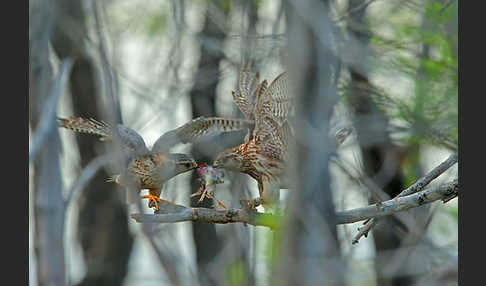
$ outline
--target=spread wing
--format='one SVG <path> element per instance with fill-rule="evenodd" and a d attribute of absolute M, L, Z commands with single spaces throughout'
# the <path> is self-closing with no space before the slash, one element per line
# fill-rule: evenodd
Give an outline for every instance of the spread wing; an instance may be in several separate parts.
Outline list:
<path fill-rule="evenodd" d="M 117 140 L 123 149 L 127 150 L 135 155 L 144 155 L 150 153 L 143 139 L 137 132 L 130 128 L 124 125 L 118 124 L 114 129 L 114 134 L 113 138 Z"/>
<path fill-rule="evenodd" d="M 254 111 L 255 123 L 255 127 L 253 134 L 256 141 L 261 147 L 261 151 L 265 154 L 271 157 L 283 160 L 286 155 L 289 141 L 292 135 L 292 131 L 288 119 L 288 117 L 292 110 L 293 106 L 289 95 L 288 86 L 287 74 L 284 72 L 277 77 L 264 91 L 259 97 Z"/>
<path fill-rule="evenodd" d="M 205 118 L 207 117 L 198 117 L 177 128 L 167 132 L 160 136 L 154 144 L 151 152 L 167 153 L 171 148 L 180 143 L 184 144 L 189 143 L 193 143 L 204 136 L 214 136 L 223 132 L 227 132 L 243 130 L 251 127 L 255 123 L 251 120 L 243 119 L 230 119 L 215 117 Z"/>
<path fill-rule="evenodd" d="M 255 141 L 260 147 L 260 152 L 270 157 L 275 158 L 281 160 L 285 160 L 287 154 L 289 138 L 291 135 L 291 130 L 288 122 L 286 122 L 280 126 L 276 121 L 269 117 L 265 117 L 260 120 L 260 127 L 254 135 Z"/>
<path fill-rule="evenodd" d="M 142 137 L 135 131 L 123 125 L 119 124 L 115 127 L 113 127 L 107 123 L 90 118 L 91 119 L 86 119 L 72 116 L 67 118 L 57 118 L 60 126 L 71 130 L 75 132 L 89 134 L 99 136 L 101 141 L 110 140 L 116 140 L 127 155 L 142 155 L 148 153 L 149 151 Z"/>
<path fill-rule="evenodd" d="M 283 72 L 275 78 L 268 88 L 265 88 L 258 98 L 254 111 L 254 115 L 256 123 L 258 124 L 258 119 L 267 116 L 271 117 L 273 119 L 280 125 L 287 121 L 289 115 L 293 110 L 293 105 L 290 95 L 289 97 L 288 77 L 286 72 Z"/>
<path fill-rule="evenodd" d="M 254 110 L 258 97 L 258 96 L 263 90 L 266 86 L 266 81 L 259 83 L 259 73 L 253 71 L 253 62 L 251 62 L 242 65 L 239 75 L 238 88 L 236 91 L 232 91 L 233 99 L 235 103 L 243 114 L 245 118 L 250 120 L 254 120 L 253 110 Z"/>
<path fill-rule="evenodd" d="M 100 140 L 104 141 L 112 137 L 112 129 L 110 125 L 104 122 L 93 119 L 86 119 L 72 116 L 67 118 L 58 118 L 59 125 L 64 128 L 69 129 L 75 132 L 95 135 L 100 136 Z"/>

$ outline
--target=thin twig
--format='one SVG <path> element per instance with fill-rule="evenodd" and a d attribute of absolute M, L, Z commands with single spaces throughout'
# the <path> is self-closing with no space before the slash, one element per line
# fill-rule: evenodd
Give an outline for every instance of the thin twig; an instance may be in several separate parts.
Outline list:
<path fill-rule="evenodd" d="M 62 94 L 62 88 L 66 81 L 69 76 L 72 65 L 72 60 L 68 58 L 68 59 L 63 60 L 59 73 L 57 80 L 54 84 L 51 95 L 44 106 L 38 126 L 34 138 L 29 156 L 29 165 L 33 162 L 36 156 L 44 143 L 45 140 L 52 131 L 56 130 L 57 125 L 56 122 L 56 112 L 58 103 L 60 98 Z"/>
<path fill-rule="evenodd" d="M 90 162 L 84 169 L 76 181 L 71 187 L 70 191 L 68 192 L 68 196 L 66 200 L 66 205 L 69 206 L 75 199 L 80 197 L 81 191 L 85 189 L 85 185 L 93 178 L 102 167 L 109 163 L 109 155 L 105 154 L 97 157 Z"/>
<path fill-rule="evenodd" d="M 416 192 L 422 189 L 432 181 L 456 163 L 458 162 L 458 154 L 452 154 L 443 162 L 427 174 L 418 180 L 408 188 L 404 190 L 399 194 L 395 197 L 400 197 L 408 195 Z"/>
<path fill-rule="evenodd" d="M 331 162 L 335 163 L 337 167 L 341 169 L 345 175 L 347 175 L 349 179 L 357 184 L 365 187 L 371 197 L 376 201 L 384 201 L 390 199 L 389 195 L 382 190 L 373 180 L 358 170 L 353 168 L 353 172 L 357 173 L 357 175 L 351 174 L 350 170 L 353 166 L 349 166 L 349 170 L 343 163 L 345 162 L 334 157 L 335 158 L 331 158 Z"/>
<path fill-rule="evenodd" d="M 404 190 L 399 194 L 395 198 L 403 197 L 414 193 L 419 191 L 444 172 L 448 169 L 458 161 L 458 154 L 452 154 L 451 156 L 427 174 L 418 180 L 408 188 Z M 375 219 L 371 219 L 366 222 L 364 226 L 360 227 L 358 230 L 358 234 L 352 239 L 352 244 L 358 243 L 360 238 L 364 236 L 367 237 L 368 233 L 376 224 Z"/>
<path fill-rule="evenodd" d="M 96 31 L 99 41 L 97 45 L 98 50 L 102 64 L 102 69 L 104 85 L 106 89 L 106 93 L 108 105 L 108 122 L 121 122 L 121 116 L 119 102 L 115 95 L 116 91 L 114 90 L 113 77 L 113 72 L 115 71 L 109 68 L 108 51 L 102 32 L 102 25 L 100 17 L 100 13 L 97 5 L 103 5 L 103 2 L 92 1 L 93 12 L 94 16 Z"/>
<path fill-rule="evenodd" d="M 274 229 L 278 226 L 282 218 L 281 216 L 264 213 L 250 211 L 246 209 L 238 209 L 218 210 L 206 208 L 192 208 L 179 205 L 170 205 L 162 202 L 158 205 L 164 213 L 152 215 L 150 214 L 132 214 L 131 217 L 141 223 L 169 223 L 193 221 L 223 224 L 232 223 L 244 223 L 256 226 L 265 226 Z M 360 208 L 340 212 L 336 212 L 336 216 L 337 224 L 346 224 L 368 219 L 385 216 L 413 208 L 439 200 L 448 201 L 458 195 L 458 180 L 456 179 L 448 183 L 421 191 L 410 195 L 397 198 Z"/>

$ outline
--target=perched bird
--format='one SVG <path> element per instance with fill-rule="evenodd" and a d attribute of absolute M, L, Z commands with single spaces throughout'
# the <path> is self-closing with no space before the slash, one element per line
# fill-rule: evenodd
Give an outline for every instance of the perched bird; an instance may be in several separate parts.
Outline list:
<path fill-rule="evenodd" d="M 260 203 L 268 205 L 276 202 L 279 194 L 280 176 L 285 172 L 288 155 L 289 141 L 292 136 L 292 131 L 288 119 L 293 109 L 292 99 L 289 95 L 287 74 L 284 72 L 277 76 L 268 87 L 266 80 L 259 82 L 259 74 L 252 71 L 252 64 L 242 65 L 240 72 L 237 91 L 232 92 L 234 101 L 246 119 L 255 122 L 254 128 L 248 133 L 243 144 L 226 150 L 219 154 L 213 162 L 213 166 L 247 174 L 256 180 L 258 184 L 259 198 L 247 201 L 252 209 Z"/>
<path fill-rule="evenodd" d="M 178 153 L 169 153 L 170 149 L 180 143 L 184 144 L 195 142 L 201 137 L 215 135 L 222 132 L 236 131 L 246 129 L 253 125 L 253 121 L 244 119 L 207 118 L 203 117 L 196 118 L 177 128 L 169 131 L 160 136 L 153 145 L 152 150 L 148 149 L 142 137 L 135 131 L 121 124 L 114 126 L 101 121 L 76 117 L 58 118 L 60 126 L 76 132 L 99 136 L 102 141 L 111 140 L 116 141 L 121 147 L 123 159 L 126 164 L 122 172 L 107 179 L 108 182 L 114 182 L 124 186 L 135 185 L 139 190 L 148 189 L 149 195 L 140 197 L 148 199 L 148 207 L 155 206 L 155 211 L 159 210 L 158 204 L 163 185 L 167 181 L 177 175 L 196 168 L 198 164 L 190 155 Z"/>

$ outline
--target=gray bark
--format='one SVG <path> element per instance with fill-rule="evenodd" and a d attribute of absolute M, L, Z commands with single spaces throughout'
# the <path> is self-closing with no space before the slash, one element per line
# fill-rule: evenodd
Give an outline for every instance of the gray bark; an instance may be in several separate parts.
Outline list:
<path fill-rule="evenodd" d="M 334 105 L 337 99 L 336 84 L 340 69 L 340 62 L 336 55 L 335 31 L 329 17 L 329 7 L 327 1 L 285 1 L 289 45 L 288 70 L 295 87 L 292 91 L 297 97 L 297 114 L 295 122 L 296 151 L 298 155 L 297 168 L 297 192 L 292 192 L 289 207 L 289 217 L 281 233 L 280 260 L 275 281 L 277 285 L 343 285 L 345 268 L 341 260 L 336 227 L 336 218 L 328 166 L 330 155 L 333 151 L 330 142 L 322 139 L 328 138 L 329 122 Z"/>
<path fill-rule="evenodd" d="M 44 142 L 49 142 L 38 149 L 38 155 L 33 162 L 33 183 L 34 205 L 33 213 L 34 217 L 34 249 L 36 264 L 37 281 L 38 285 L 66 285 L 66 272 L 64 256 L 64 244 L 63 240 L 65 207 L 62 195 L 62 183 L 59 156 L 61 149 L 58 131 L 55 127 L 46 136 Z M 52 78 L 52 69 L 50 65 L 48 47 L 52 29 L 52 23 L 56 14 L 50 8 L 52 4 L 51 1 L 30 1 L 29 34 L 29 121 L 34 134 L 38 131 L 39 122 L 45 105 L 55 88 Z M 55 124 L 55 116 L 53 115 L 48 118 L 50 124 Z"/>
<path fill-rule="evenodd" d="M 78 237 L 82 248 L 87 270 L 86 275 L 79 285 L 121 285 L 126 274 L 128 261 L 133 243 L 133 239 L 129 231 L 128 226 L 126 207 L 120 197 L 121 190 L 114 184 L 106 184 L 105 179 L 110 175 L 102 168 L 86 186 L 79 201 Z M 62 59 L 69 57 L 75 59 L 70 81 L 73 109 L 75 116 L 90 117 L 102 120 L 120 122 L 121 118 L 107 118 L 106 107 L 116 111 L 107 114 L 120 114 L 116 106 L 103 107 L 98 83 L 100 82 L 98 70 L 92 57 L 87 53 L 85 48 L 87 33 L 85 26 L 84 6 L 78 1 L 57 1 L 56 6 L 59 16 L 55 21 L 52 43 L 53 48 L 58 57 Z M 86 166 L 99 155 L 98 150 L 102 146 L 96 137 L 82 134 L 75 134 L 79 149 L 82 167 Z"/>
<path fill-rule="evenodd" d="M 204 24 L 201 34 L 214 40 L 217 46 L 212 51 L 208 51 L 203 45 L 201 48 L 201 56 L 197 73 L 196 73 L 194 86 L 190 93 L 190 99 L 193 119 L 202 116 L 210 117 L 216 116 L 215 105 L 216 88 L 220 77 L 219 64 L 223 56 L 222 50 L 223 46 L 224 34 L 212 20 L 207 11 Z M 196 249 L 196 258 L 199 276 L 199 280 L 202 285 L 212 285 L 216 284 L 218 280 L 216 275 L 209 270 L 209 264 L 222 247 L 221 239 L 216 233 L 216 225 L 203 222 L 195 222 L 192 224 L 193 232 L 193 236 Z M 198 162 L 211 162 L 214 158 L 216 154 L 214 148 L 208 149 L 209 144 L 193 144 L 192 154 Z M 199 204 L 199 196 L 191 197 L 191 206 L 213 207 L 214 200 L 207 198 Z M 191 179 L 191 193 L 196 192 L 200 185 L 197 173 L 193 172 Z"/>
<path fill-rule="evenodd" d="M 267 213 L 251 212 L 246 209 L 239 209 L 217 210 L 206 208 L 190 208 L 182 206 L 162 205 L 161 209 L 164 213 L 155 215 L 143 214 L 132 214 L 131 217 L 141 223 L 172 223 L 188 221 L 224 224 L 235 223 L 241 223 L 250 224 L 256 226 L 264 226 L 276 230 L 281 226 L 279 223 L 284 217 Z M 428 204 L 441 199 L 444 203 L 458 196 L 459 190 L 458 180 L 457 179 L 448 183 L 434 187 L 409 195 L 400 197 L 363 207 L 350 210 L 336 212 L 336 224 L 346 224 L 373 218 L 386 216 Z"/>
<path fill-rule="evenodd" d="M 387 130 L 389 125 L 388 118 L 378 109 L 371 96 L 370 91 L 372 87 L 368 78 L 369 67 L 358 71 L 350 63 L 351 87 L 349 97 L 355 118 L 354 123 L 363 160 L 363 169 L 366 175 L 390 197 L 395 197 L 405 186 L 405 180 L 402 170 L 403 158 L 419 151 L 417 146 L 408 146 L 403 149 L 392 142 Z M 404 240 L 398 233 L 396 229 L 406 229 L 406 227 L 393 217 L 386 217 L 379 220 L 378 224 L 373 230 L 374 245 L 377 253 L 391 253 L 401 247 Z M 359 0 L 349 0 L 348 10 L 354 12 L 349 14 L 347 25 L 349 31 L 363 47 L 368 47 L 370 36 L 366 31 L 366 23 L 365 18 L 367 6 L 362 5 L 367 1 Z M 375 262 L 375 270 L 377 278 L 377 284 L 381 286 L 388 285 L 409 285 L 413 278 L 399 275 L 387 275 L 383 271 L 388 264 L 394 263 L 389 255 L 377 255 Z M 353 60 L 357 63 L 366 61 L 366 59 L 359 56 Z M 376 198 L 370 197 L 368 202 L 377 203 Z M 368 224 L 375 224 L 378 222 L 374 220 Z M 405 260 L 395 263 L 404 263 Z"/>

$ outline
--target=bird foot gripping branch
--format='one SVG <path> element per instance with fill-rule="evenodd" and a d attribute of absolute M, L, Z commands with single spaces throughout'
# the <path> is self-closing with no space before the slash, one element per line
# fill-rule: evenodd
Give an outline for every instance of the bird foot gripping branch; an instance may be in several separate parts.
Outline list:
<path fill-rule="evenodd" d="M 160 200 L 159 195 L 164 183 L 179 174 L 187 172 L 196 168 L 197 164 L 188 154 L 171 153 L 170 149 L 179 144 L 194 143 L 204 136 L 214 136 L 221 133 L 244 130 L 255 124 L 253 120 L 243 119 L 231 119 L 216 117 L 199 117 L 190 121 L 175 129 L 165 132 L 160 136 L 149 150 L 140 134 L 125 125 L 119 124 L 113 125 L 93 119 L 87 119 L 71 116 L 67 118 L 58 118 L 59 126 L 75 132 L 98 136 L 103 141 L 110 141 L 121 148 L 119 154 L 123 162 L 128 162 L 121 167 L 122 173 L 109 177 L 106 181 L 115 183 L 141 191 L 145 189 L 153 190 L 150 195 L 141 197 L 149 199 L 149 209 L 153 205 L 157 214 L 162 207 L 170 206 L 171 210 L 175 204 L 169 202 L 161 204 L 165 200 Z M 204 182 L 205 187 L 223 182 L 222 172 L 218 169 L 212 176 L 208 170 L 209 175 Z M 207 190 L 202 189 L 201 193 L 208 197 Z"/>
<path fill-rule="evenodd" d="M 171 208 L 177 209 L 181 207 L 176 204 L 166 200 L 164 200 L 157 196 L 149 194 L 149 195 L 139 197 L 141 198 L 147 198 L 148 200 L 148 207 L 150 208 L 154 207 L 154 214 L 157 214 L 163 211 L 167 211 L 168 208 L 173 209 Z M 163 206 L 161 207 L 158 206 Z"/>
<path fill-rule="evenodd" d="M 213 166 L 208 165 L 203 162 L 196 170 L 197 174 L 200 176 L 199 180 L 201 181 L 201 185 L 199 189 L 195 193 L 191 194 L 191 198 L 195 196 L 200 195 L 199 202 L 203 201 L 205 197 L 207 197 L 216 201 L 218 205 L 227 210 L 227 207 L 214 197 L 208 190 L 211 186 L 218 184 L 224 183 L 224 174 L 222 170 Z"/>
<path fill-rule="evenodd" d="M 161 202 L 161 199 L 159 197 L 149 194 L 150 195 L 141 196 L 140 198 L 144 199 L 147 198 L 148 200 L 148 207 L 151 208 L 153 206 L 155 206 L 155 210 L 156 212 L 160 210 L 159 209 L 158 202 Z"/>

